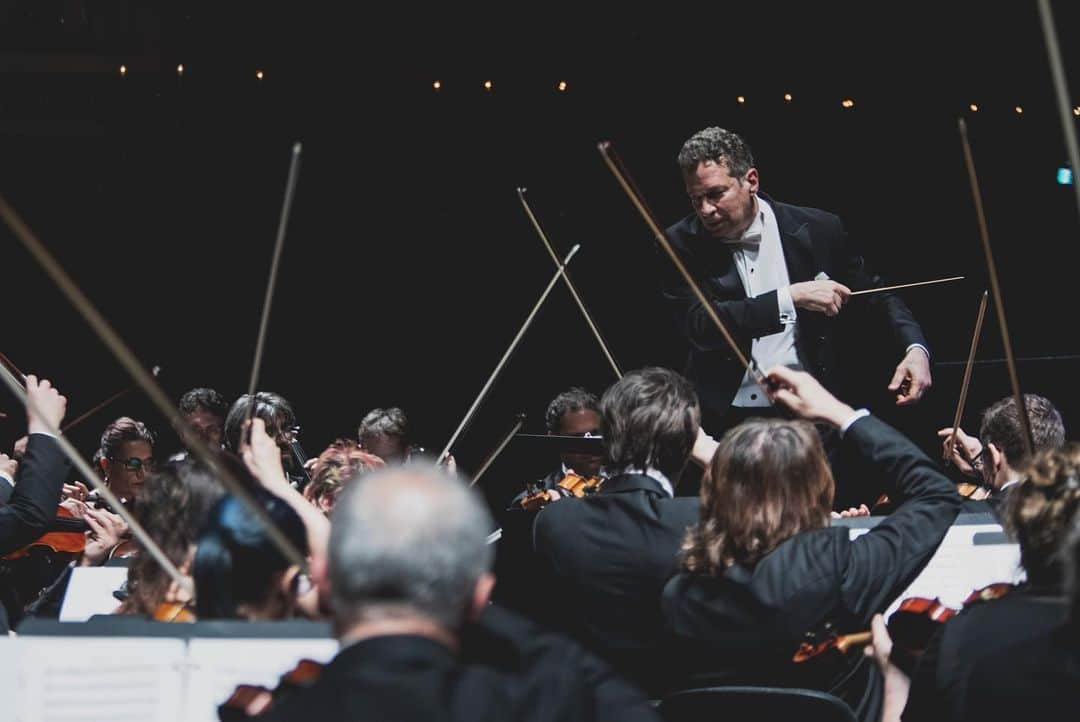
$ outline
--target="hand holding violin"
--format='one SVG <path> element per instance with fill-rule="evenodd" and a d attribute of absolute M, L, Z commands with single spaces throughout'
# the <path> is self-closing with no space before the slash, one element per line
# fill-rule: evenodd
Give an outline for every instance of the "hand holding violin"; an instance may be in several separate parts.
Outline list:
<path fill-rule="evenodd" d="M 951 463 L 962 473 L 967 476 L 978 477 L 980 472 L 973 465 L 982 453 L 983 449 L 982 445 L 978 438 L 969 435 L 959 428 L 956 429 L 956 445 L 951 444 L 953 427 L 947 427 L 937 431 L 937 436 L 943 439 L 943 459 Z"/>
<path fill-rule="evenodd" d="M 128 530 L 128 526 L 121 517 L 105 510 L 84 506 L 82 517 L 92 529 L 87 534 L 87 539 L 80 566 L 98 566 L 104 562 L 112 549 L 121 543 L 121 539 Z"/>

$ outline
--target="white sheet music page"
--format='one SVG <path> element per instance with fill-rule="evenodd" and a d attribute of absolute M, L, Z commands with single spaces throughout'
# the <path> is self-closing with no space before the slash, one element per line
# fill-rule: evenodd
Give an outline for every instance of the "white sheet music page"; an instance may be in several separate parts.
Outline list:
<path fill-rule="evenodd" d="M 17 640 L 19 660 L 19 692 L 14 705 L 19 722 L 181 722 L 185 671 L 186 646 L 184 640 L 167 638 L 143 638 L 20 636 Z"/>
<path fill-rule="evenodd" d="M 59 622 L 82 622 L 97 614 L 113 614 L 121 603 L 113 596 L 113 592 L 121 587 L 127 579 L 128 571 L 127 567 L 76 567 L 72 573 L 63 601 L 59 615 Z"/>
<path fill-rule="evenodd" d="M 274 690 L 282 676 L 293 669 L 302 658 L 322 663 L 330 662 L 340 646 L 336 640 L 327 638 L 243 639 L 193 638 L 189 645 L 190 672 L 185 719 L 195 722 L 209 722 L 218 720 L 217 708 L 230 697 L 239 684 L 259 685 Z"/>
<path fill-rule="evenodd" d="M 1000 533 L 1003 529 L 998 523 L 955 525 L 950 528 L 928 564 L 912 583 L 889 607 L 884 614 L 889 618 L 903 600 L 911 597 L 938 598 L 946 606 L 959 610 L 971 592 L 998 582 L 1017 583 L 1025 578 L 1020 562 L 1019 546 L 1014 543 L 974 544 L 974 536 L 979 533 Z M 863 528 L 852 528 L 849 535 L 853 539 L 870 530 Z"/>

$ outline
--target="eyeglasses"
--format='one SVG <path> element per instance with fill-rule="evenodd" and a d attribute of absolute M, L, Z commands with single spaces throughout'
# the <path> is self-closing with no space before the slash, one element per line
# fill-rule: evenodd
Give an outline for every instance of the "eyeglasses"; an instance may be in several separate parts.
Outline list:
<path fill-rule="evenodd" d="M 142 458 L 135 457 L 127 458 L 110 457 L 110 461 L 121 464 L 128 470 L 136 473 L 143 469 L 148 472 L 153 470 L 155 466 L 155 462 L 152 457 Z"/>

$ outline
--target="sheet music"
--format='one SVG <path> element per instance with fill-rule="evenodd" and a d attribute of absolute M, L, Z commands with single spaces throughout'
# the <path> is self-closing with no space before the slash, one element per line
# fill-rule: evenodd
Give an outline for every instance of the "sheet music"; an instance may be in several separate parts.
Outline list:
<path fill-rule="evenodd" d="M 127 567 L 75 567 L 72 572 L 59 615 L 59 622 L 83 622 L 95 614 L 113 614 L 120 603 L 112 594 L 121 587 L 127 578 L 128 572 Z"/>
<path fill-rule="evenodd" d="M 195 638 L 190 641 L 188 652 L 190 671 L 185 719 L 194 722 L 209 722 L 218 720 L 217 707 L 228 699 L 239 684 L 260 685 L 272 689 L 278 685 L 281 676 L 294 668 L 301 659 L 310 659 L 322 663 L 330 662 L 340 647 L 337 640 L 326 638 L 278 639 L 227 639 Z"/>
<path fill-rule="evenodd" d="M 910 597 L 938 598 L 946 606 L 959 609 L 972 591 L 1000 582 L 1015 583 L 1023 580 L 1025 575 L 1021 566 L 1019 546 L 1015 543 L 973 544 L 975 534 L 1002 532 L 1000 524 L 952 525 L 931 560 L 906 590 L 890 605 L 885 614 L 887 619 L 897 609 L 901 601 Z M 854 539 L 870 530 L 865 528 L 851 528 L 849 538 Z"/>
<path fill-rule="evenodd" d="M 15 640 L 19 667 L 18 680 L 19 692 L 16 698 L 5 702 L 9 713 L 13 705 L 20 722 L 158 722 L 182 722 L 182 702 L 185 683 L 184 664 L 186 646 L 184 640 L 166 638 L 68 637 L 22 636 Z"/>

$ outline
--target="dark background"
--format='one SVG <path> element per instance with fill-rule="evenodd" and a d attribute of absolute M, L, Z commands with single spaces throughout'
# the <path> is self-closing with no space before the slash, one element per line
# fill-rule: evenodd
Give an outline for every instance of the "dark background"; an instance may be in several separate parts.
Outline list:
<path fill-rule="evenodd" d="M 514 188 L 523 186 L 558 252 L 583 244 L 571 272 L 621 367 L 682 366 L 686 351 L 658 304 L 652 237 L 601 161 L 595 143 L 610 138 L 664 224 L 689 211 L 673 157 L 686 137 L 710 124 L 743 133 L 754 150 L 765 192 L 778 199 L 838 212 L 875 267 L 895 283 L 964 274 L 966 282 L 904 292 L 934 347 L 935 385 L 923 405 L 897 413 L 884 390 L 898 355 L 871 334 L 852 339 L 854 398 L 887 416 L 927 447 L 952 417 L 960 380 L 964 360 L 986 272 L 955 120 L 967 117 L 1015 347 L 1019 357 L 1080 354 L 1073 329 L 1078 214 L 1072 189 L 1054 182 L 1066 155 L 1035 3 L 775 3 L 650 6 L 646 12 L 598 13 L 531 3 L 491 12 L 454 7 L 343 11 L 333 4 L 0 0 L 0 188 L 144 362 L 163 366 L 162 382 L 174 398 L 195 384 L 216 387 L 231 399 L 246 389 L 292 142 L 304 141 L 304 160 L 274 304 L 260 386 L 292 400 L 312 455 L 336 435 L 352 435 L 365 410 L 398 404 L 408 411 L 420 444 L 437 451 L 445 444 L 549 280 L 553 267 L 517 201 Z M 6 228 L 0 231 L 4 316 L 0 349 L 23 369 L 56 379 L 74 416 L 131 382 Z M 538 434 L 547 400 L 571 384 L 602 391 L 614 377 L 564 288 L 557 287 L 454 453 L 465 471 L 474 470 L 519 410 Z M 1021 385 L 1055 400 L 1071 424 L 1080 412 L 1071 381 L 1076 360 L 1021 362 Z M 977 366 L 964 423 L 974 429 L 981 408 L 1009 392 L 1003 364 Z M 137 392 L 71 433 L 89 457 L 105 422 L 125 412 L 165 426 Z M 1075 4 L 1053 5 L 1074 89 L 1079 75 Z M 522 483 L 521 466 L 504 461 L 485 484 L 499 498 Z M 21 413 L 9 395 L 0 393 L 2 439 L 22 434 Z M 978 358 L 1002 358 L 1000 335 L 990 315 Z"/>

